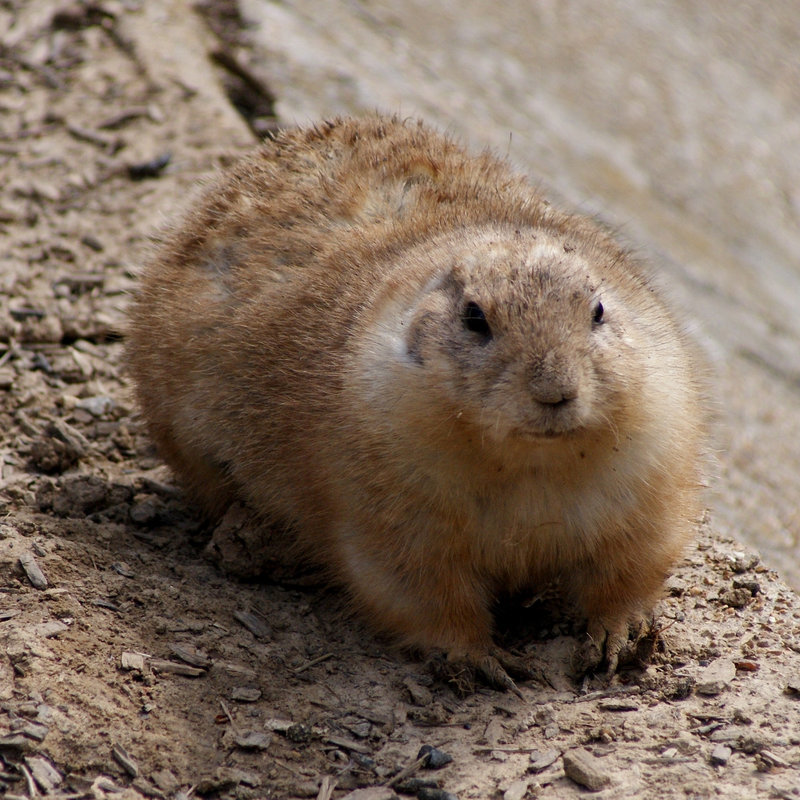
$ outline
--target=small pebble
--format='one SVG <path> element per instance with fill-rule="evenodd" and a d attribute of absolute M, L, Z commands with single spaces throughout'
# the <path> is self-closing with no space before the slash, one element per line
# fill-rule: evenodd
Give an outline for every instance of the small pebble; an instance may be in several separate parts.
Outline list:
<path fill-rule="evenodd" d="M 28 551 L 19 556 L 19 562 L 25 573 L 29 581 L 33 587 L 41 590 L 47 588 L 48 582 L 42 571 L 38 565 L 33 555 Z"/>
<path fill-rule="evenodd" d="M 248 750 L 266 750 L 270 744 L 271 738 L 270 734 L 259 731 L 249 731 L 235 734 L 235 742 L 237 747 Z"/>
<path fill-rule="evenodd" d="M 752 569 L 758 565 L 760 560 L 759 556 L 752 554 L 747 554 L 740 552 L 731 554 L 729 557 L 731 560 L 731 566 L 733 571 L 740 574 Z"/>
<path fill-rule="evenodd" d="M 128 171 L 129 177 L 133 180 L 140 180 L 148 178 L 157 178 L 171 161 L 171 152 L 166 152 L 150 160 L 128 165 Z"/>
<path fill-rule="evenodd" d="M 787 682 L 786 691 L 787 693 L 796 697 L 800 697 L 800 678 L 792 678 Z"/>
<path fill-rule="evenodd" d="M 503 800 L 523 800 L 528 793 L 531 782 L 531 780 L 525 779 L 515 781 L 503 792 Z"/>
<path fill-rule="evenodd" d="M 438 781 L 433 778 L 429 778 L 411 777 L 397 783 L 394 787 L 397 791 L 403 794 L 409 794 L 418 796 L 420 791 L 424 789 L 439 789 Z"/>
<path fill-rule="evenodd" d="M 68 630 L 68 626 L 64 622 L 57 620 L 52 620 L 35 625 L 33 629 L 36 635 L 42 638 L 56 638 Z"/>
<path fill-rule="evenodd" d="M 720 599 L 722 603 L 732 608 L 744 608 L 752 599 L 752 595 L 749 590 L 742 588 L 735 588 L 727 591 L 721 595 Z"/>
<path fill-rule="evenodd" d="M 459 800 L 455 795 L 440 788 L 421 788 L 417 794 L 418 800 Z"/>
<path fill-rule="evenodd" d="M 231 692 L 231 699 L 236 701 L 249 703 L 258 701 L 261 697 L 262 691 L 255 687 L 234 687 Z"/>
<path fill-rule="evenodd" d="M 76 407 L 86 411 L 94 417 L 100 417 L 114 409 L 115 404 L 114 400 L 109 396 L 94 396 L 81 399 L 76 403 Z"/>
<path fill-rule="evenodd" d="M 200 778 L 195 787 L 197 794 L 203 795 L 221 791 L 240 784 L 256 788 L 260 785 L 261 781 L 256 773 L 232 767 L 219 767 L 210 775 Z"/>
<path fill-rule="evenodd" d="M 433 699 L 432 693 L 426 688 L 420 685 L 415 681 L 409 678 L 404 681 L 404 685 L 409 695 L 411 702 L 415 705 L 423 707 L 430 705 Z"/>
<path fill-rule="evenodd" d="M 158 514 L 162 505 L 155 497 L 147 497 L 137 501 L 130 507 L 129 514 L 131 521 L 138 525 L 145 526 L 153 522 L 158 518 Z"/>
<path fill-rule="evenodd" d="M 733 589 L 747 589 L 753 597 L 761 593 L 761 589 L 760 584 L 755 580 L 738 578 L 733 580 Z"/>
<path fill-rule="evenodd" d="M 702 672 L 698 678 L 696 690 L 699 694 L 710 696 L 714 696 L 719 694 L 727 688 L 736 675 L 736 668 L 732 660 L 721 658 L 710 663 Z"/>
<path fill-rule="evenodd" d="M 560 755 L 559 751 L 553 749 L 542 751 L 533 751 L 530 755 L 530 763 L 528 769 L 531 772 L 540 772 L 556 762 Z"/>
<path fill-rule="evenodd" d="M 544 729 L 544 738 L 549 740 L 554 738 L 558 736 L 560 729 L 556 723 L 552 723 Z"/>
<path fill-rule="evenodd" d="M 722 744 L 718 744 L 713 749 L 710 756 L 711 764 L 723 766 L 727 764 L 732 752 L 731 748 Z"/>
<path fill-rule="evenodd" d="M 420 749 L 417 755 L 417 760 L 427 755 L 427 759 L 424 763 L 424 768 L 429 769 L 440 769 L 453 760 L 452 756 L 430 745 L 423 745 Z"/>
<path fill-rule="evenodd" d="M 591 791 L 599 791 L 611 783 L 611 778 L 598 762 L 597 758 L 583 748 L 578 748 L 564 753 L 563 760 L 565 773 L 570 779 Z"/>

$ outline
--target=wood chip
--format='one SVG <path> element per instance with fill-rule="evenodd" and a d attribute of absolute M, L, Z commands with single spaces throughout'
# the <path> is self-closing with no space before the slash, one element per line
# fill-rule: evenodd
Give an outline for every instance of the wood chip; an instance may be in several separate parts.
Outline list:
<path fill-rule="evenodd" d="M 370 754 L 373 752 L 373 748 L 359 742 L 342 737 L 336 736 L 327 736 L 326 742 L 346 750 L 357 752 L 363 754 Z"/>
<path fill-rule="evenodd" d="M 408 677 L 403 683 L 405 688 L 409 695 L 411 702 L 415 705 L 422 707 L 429 706 L 432 702 L 433 696 L 430 690 L 422 686 L 412 679 Z"/>
<path fill-rule="evenodd" d="M 113 744 L 111 752 L 112 756 L 117 762 L 133 779 L 139 776 L 139 770 L 136 763 L 122 746 L 118 744 Z"/>
<path fill-rule="evenodd" d="M 49 427 L 50 433 L 70 447 L 71 450 L 80 458 L 84 456 L 89 452 L 90 446 L 89 442 L 83 434 L 65 421 L 55 418 L 51 423 Z M 89 364 L 89 373 L 87 377 L 91 377 L 93 369 Z M 76 356 L 76 351 L 72 350 L 71 353 L 74 359 Z"/>
<path fill-rule="evenodd" d="M 117 137 L 84 127 L 68 123 L 67 128 L 68 132 L 76 139 L 94 144 L 104 148 L 114 153 L 123 146 L 123 142 Z"/>
<path fill-rule="evenodd" d="M 116 561 L 110 566 L 118 575 L 122 575 L 123 578 L 136 578 L 136 573 L 123 561 Z"/>
<path fill-rule="evenodd" d="M 117 612 L 121 611 L 120 607 L 116 604 L 110 601 L 100 598 L 92 600 L 92 603 L 94 606 Z"/>
<path fill-rule="evenodd" d="M 20 614 L 22 612 L 18 609 L 4 609 L 0 611 L 0 622 L 6 621 Z"/>
<path fill-rule="evenodd" d="M 18 732 L 12 733 L 0 736 L 0 749 L 11 749 L 25 752 L 33 750 L 34 748 L 30 739 L 24 735 Z"/>
<path fill-rule="evenodd" d="M 68 630 L 68 626 L 62 622 L 55 620 L 54 620 L 36 625 L 34 628 L 36 635 L 41 638 L 55 638 Z"/>
<path fill-rule="evenodd" d="M 236 610 L 233 615 L 235 619 L 252 633 L 257 639 L 266 639 L 270 637 L 272 632 L 270 628 L 265 622 L 255 615 L 250 612 Z"/>
<path fill-rule="evenodd" d="M 150 659 L 149 664 L 153 671 L 161 673 L 167 673 L 180 675 L 188 677 L 199 677 L 205 674 L 205 670 L 180 663 L 161 659 Z"/>
<path fill-rule="evenodd" d="M 248 731 L 244 732 L 235 732 L 235 743 L 240 748 L 250 750 L 266 750 L 271 742 L 271 735 L 261 731 Z"/>
<path fill-rule="evenodd" d="M 254 670 L 249 667 L 231 662 L 218 661 L 214 660 L 213 667 L 214 672 L 222 671 L 232 678 L 240 681 L 255 682 L 258 676 Z"/>
<path fill-rule="evenodd" d="M 290 720 L 276 718 L 273 718 L 266 720 L 265 725 L 266 728 L 275 732 L 284 734 L 295 724 Z"/>
<path fill-rule="evenodd" d="M 23 727 L 19 728 L 16 732 L 36 741 L 44 741 L 49 731 L 49 727 L 46 725 L 32 721 L 27 721 Z"/>
<path fill-rule="evenodd" d="M 24 761 L 30 772 L 33 779 L 45 794 L 50 794 L 54 789 L 60 785 L 63 780 L 62 774 L 45 758 L 41 756 L 25 756 Z"/>
<path fill-rule="evenodd" d="M 121 660 L 121 668 L 127 670 L 131 670 L 144 671 L 146 658 L 142 653 L 126 651 L 122 653 Z"/>
<path fill-rule="evenodd" d="M 262 694 L 261 690 L 255 687 L 234 687 L 231 692 L 231 699 L 238 702 L 255 702 L 259 700 Z"/>
<path fill-rule="evenodd" d="M 190 665 L 202 669 L 209 669 L 212 663 L 211 660 L 206 653 L 192 645 L 184 643 L 174 643 L 170 645 L 170 649 L 176 657 Z"/>
<path fill-rule="evenodd" d="M 19 562 L 27 577 L 33 587 L 41 590 L 48 587 L 48 582 L 44 574 L 38 565 L 32 553 L 26 552 L 19 556 Z"/>
<path fill-rule="evenodd" d="M 783 759 L 776 754 L 768 750 L 761 750 L 759 755 L 763 761 L 773 767 L 784 768 L 791 768 L 791 763 Z"/>
<path fill-rule="evenodd" d="M 632 700 L 609 698 L 610 699 L 601 700 L 598 704 L 598 709 L 605 711 L 615 711 L 619 712 L 636 711 L 639 709 L 639 705 Z"/>

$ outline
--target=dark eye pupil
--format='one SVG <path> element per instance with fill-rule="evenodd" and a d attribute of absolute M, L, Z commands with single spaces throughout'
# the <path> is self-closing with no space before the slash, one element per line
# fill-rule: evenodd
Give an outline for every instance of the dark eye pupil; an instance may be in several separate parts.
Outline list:
<path fill-rule="evenodd" d="M 463 316 L 463 323 L 468 330 L 481 336 L 486 339 L 491 338 L 492 333 L 483 311 L 477 303 L 470 301 L 465 305 Z"/>
<path fill-rule="evenodd" d="M 594 308 L 593 317 L 593 321 L 595 324 L 599 324 L 603 322 L 604 308 L 602 302 L 598 302 Z"/>

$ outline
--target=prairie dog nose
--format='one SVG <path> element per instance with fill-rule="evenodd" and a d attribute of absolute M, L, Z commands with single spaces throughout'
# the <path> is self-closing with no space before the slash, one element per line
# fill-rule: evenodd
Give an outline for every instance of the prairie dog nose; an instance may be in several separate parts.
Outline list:
<path fill-rule="evenodd" d="M 568 403 L 577 398 L 578 394 L 577 387 L 571 385 L 563 385 L 556 383 L 543 382 L 539 383 L 538 382 L 531 385 L 531 394 L 535 401 L 543 405 L 555 407 L 567 405 Z"/>

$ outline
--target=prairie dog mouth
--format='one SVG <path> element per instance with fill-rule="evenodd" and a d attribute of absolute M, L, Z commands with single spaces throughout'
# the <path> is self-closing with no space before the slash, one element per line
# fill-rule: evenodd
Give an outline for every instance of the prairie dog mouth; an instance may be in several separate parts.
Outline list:
<path fill-rule="evenodd" d="M 534 430 L 527 428 L 514 428 L 509 433 L 510 437 L 523 440 L 532 441 L 552 441 L 560 439 L 572 438 L 582 431 L 583 427 L 575 427 L 560 430 L 550 429 L 538 430 Z"/>

